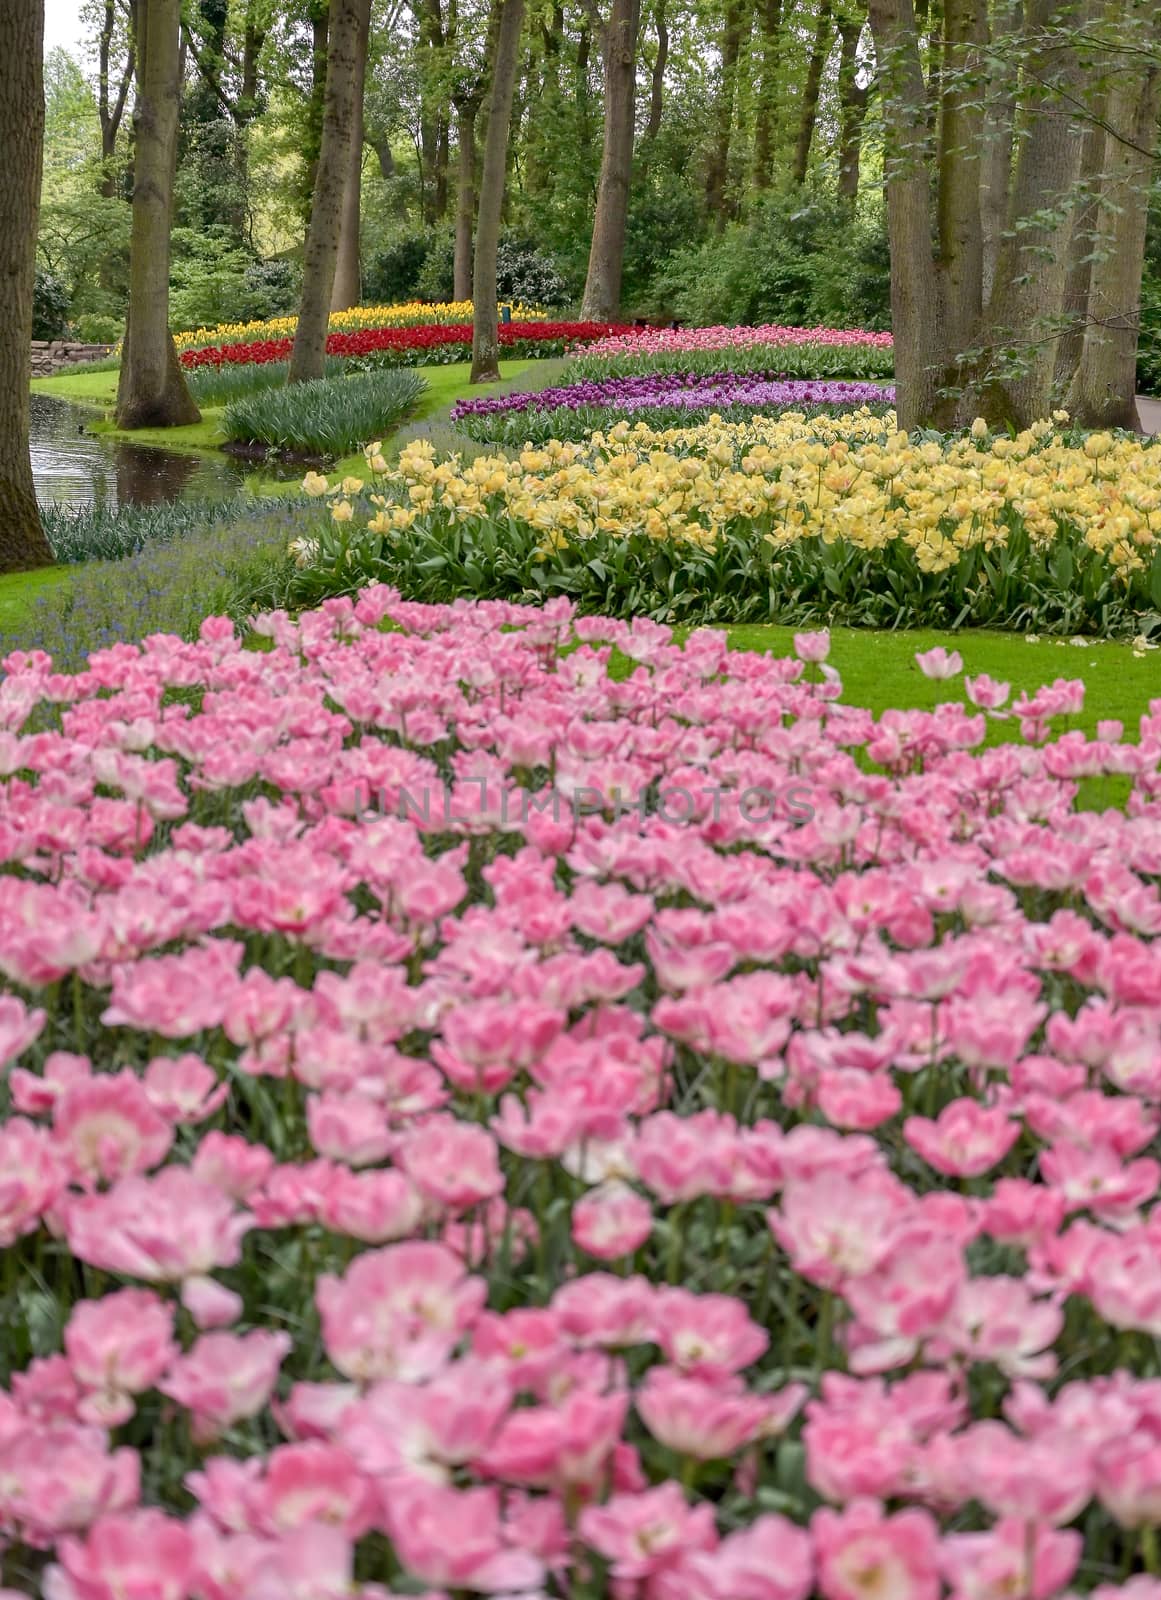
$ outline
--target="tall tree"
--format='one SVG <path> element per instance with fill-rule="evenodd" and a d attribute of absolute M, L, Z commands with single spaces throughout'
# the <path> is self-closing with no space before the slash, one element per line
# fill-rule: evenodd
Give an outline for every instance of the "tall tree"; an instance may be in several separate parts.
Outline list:
<path fill-rule="evenodd" d="M 117 425 L 127 429 L 178 426 L 201 420 L 186 383 L 167 322 L 174 178 L 181 79 L 180 0 L 136 0 L 138 86 L 134 117 L 134 172 L 129 303 L 120 372 L 116 411 Z"/>
<path fill-rule="evenodd" d="M 494 59 L 477 218 L 473 280 L 473 343 L 471 383 L 495 381 L 500 377 L 496 274 L 497 251 L 507 172 L 508 136 L 518 64 L 525 0 L 503 0 Z"/>
<path fill-rule="evenodd" d="M 833 26 L 831 0 L 820 0 L 815 20 L 814 34 L 803 87 L 791 173 L 793 181 L 800 185 L 805 182 L 819 103 L 823 74 L 833 41 Z"/>
<path fill-rule="evenodd" d="M 838 79 L 840 115 L 840 133 L 838 191 L 843 198 L 852 201 L 857 198 L 861 161 L 862 133 L 869 95 L 869 85 L 859 83 L 859 47 L 864 21 L 863 15 L 839 16 L 837 24 L 840 40 L 840 57 Z"/>
<path fill-rule="evenodd" d="M 362 286 L 360 239 L 362 204 L 362 176 L 364 149 L 364 101 L 369 43 L 371 0 L 357 0 L 359 8 L 348 164 L 344 187 L 338 249 L 331 303 L 331 310 L 347 310 L 360 304 Z"/>
<path fill-rule="evenodd" d="M 100 192 L 107 198 L 116 197 L 119 185 L 119 175 L 114 164 L 117 142 L 135 72 L 135 43 L 132 30 L 132 8 L 129 0 L 102 0 L 99 16 L 98 49 L 97 102 L 101 133 L 101 165 Z M 124 47 L 120 61 L 115 59 L 119 42 Z"/>
<path fill-rule="evenodd" d="M 590 18 L 599 35 L 603 54 L 605 88 L 604 139 L 589 261 L 582 303 L 582 315 L 596 321 L 610 321 L 617 314 L 620 301 L 633 154 L 637 52 L 640 21 L 640 0 L 612 0 L 608 20 L 600 19 L 594 0 L 590 0 Z"/>
<path fill-rule="evenodd" d="M 994 424 L 1025 426 L 1046 414 L 1052 403 L 1061 335 L 1068 323 L 1065 303 L 1070 242 L 1086 188 L 1079 183 L 1086 126 L 1099 117 L 1105 79 L 1116 53 L 1114 42 L 1094 33 L 1091 0 L 1026 0 L 1018 45 L 1019 77 L 1014 86 L 1008 59 L 988 39 L 986 0 L 944 0 L 941 44 L 928 85 L 922 71 L 921 32 L 912 0 L 871 0 L 870 15 L 883 88 L 887 204 L 899 410 L 902 426 L 951 426 L 981 414 Z M 1014 93 L 1018 133 L 1010 176 L 988 158 L 987 145 L 999 122 L 1001 152 L 1005 117 L 993 111 Z M 985 224 L 996 227 L 1000 199 L 1004 213 L 993 265 L 987 258 Z M 938 158 L 932 153 L 931 98 L 938 106 Z M 933 197 L 938 239 L 934 250 L 930 224 Z M 1115 0 L 1122 9 L 1139 6 L 1143 0 Z M 1006 8 L 996 11 L 1003 27 Z"/>
<path fill-rule="evenodd" d="M 656 0 L 653 17 L 657 38 L 657 45 L 650 72 L 651 87 L 648 118 L 644 137 L 650 141 L 656 138 L 660 130 L 663 110 L 665 77 L 669 54 L 670 38 L 666 15 L 665 0 Z"/>
<path fill-rule="evenodd" d="M 297 326 L 290 363 L 289 382 L 294 383 L 324 376 L 327 329 L 337 261 L 344 194 L 351 149 L 359 26 L 364 0 L 331 0 L 323 130 L 304 256 L 303 281 Z"/>
<path fill-rule="evenodd" d="M 13 572 L 51 564 L 53 557 L 39 519 L 33 483 L 29 444 L 29 350 L 32 330 L 35 259 L 44 127 L 43 58 L 44 0 L 8 0 L 0 9 L 0 144 L 5 152 L 0 174 L 0 281 L 4 286 L 4 312 L 0 319 L 0 571 Z"/>
<path fill-rule="evenodd" d="M 754 135 L 753 174 L 755 187 L 760 191 L 769 188 L 773 179 L 773 155 L 775 143 L 775 126 L 779 107 L 778 84 L 781 50 L 782 14 L 782 0 L 758 0 L 758 21 L 760 37 L 759 68 Z"/>
<path fill-rule="evenodd" d="M 720 39 L 720 73 L 716 103 L 713 111 L 714 131 L 706 182 L 706 204 L 719 230 L 723 229 L 731 210 L 728 197 L 730 147 L 734 123 L 739 58 L 743 43 L 743 32 L 748 34 L 750 23 L 749 7 L 745 0 L 726 0 Z"/>
<path fill-rule="evenodd" d="M 1066 404 L 1077 420 L 1091 427 L 1138 427 L 1135 376 L 1149 188 L 1156 167 L 1158 123 L 1161 112 L 1161 2 L 1147 0 L 1142 4 L 1129 4 L 1114 23 L 1118 68 L 1111 76 L 1104 130 L 1105 169 L 1096 222 L 1088 288 L 1088 303 L 1079 358 L 1066 395 Z"/>

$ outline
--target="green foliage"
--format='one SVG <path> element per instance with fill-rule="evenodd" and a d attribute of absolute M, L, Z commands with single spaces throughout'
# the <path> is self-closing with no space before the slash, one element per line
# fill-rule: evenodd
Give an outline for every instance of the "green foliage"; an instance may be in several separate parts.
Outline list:
<path fill-rule="evenodd" d="M 73 325 L 78 339 L 82 342 L 96 344 L 115 344 L 122 339 L 124 332 L 124 319 L 106 314 L 85 312 L 76 317 Z"/>
<path fill-rule="evenodd" d="M 680 372 L 707 376 L 722 373 L 745 373 L 797 379 L 823 379 L 840 378 L 867 379 L 890 378 L 893 373 L 893 349 L 863 345 L 807 344 L 795 345 L 756 345 L 706 350 L 676 350 L 645 355 L 636 353 L 610 357 L 590 355 L 583 348 L 568 359 L 564 381 L 597 380 L 645 373 Z"/>
<path fill-rule="evenodd" d="M 286 386 L 289 372 L 289 361 L 262 364 L 210 366 L 187 368 L 186 377 L 189 388 L 200 408 L 220 408 L 252 395 Z M 326 377 L 337 378 L 350 368 L 341 358 L 328 357 L 325 365 Z"/>
<path fill-rule="evenodd" d="M 42 509 L 42 522 L 57 562 L 71 565 L 92 561 L 110 561 L 132 556 L 152 546 L 162 546 L 230 520 L 237 520 L 246 508 L 240 500 L 201 499 L 161 505 L 92 506 L 79 509 L 49 504 Z"/>
<path fill-rule="evenodd" d="M 452 301 L 454 291 L 454 236 L 442 229 L 431 237 L 416 284 L 417 297 L 428 302 L 440 303 Z"/>
<path fill-rule="evenodd" d="M 403 237 L 379 251 L 365 267 L 363 277 L 363 295 L 366 302 L 372 304 L 405 303 L 417 295 L 420 277 L 430 246 L 430 237 L 425 234 L 412 234 Z"/>
<path fill-rule="evenodd" d="M 408 369 L 322 379 L 282 388 L 268 388 L 227 406 L 222 425 L 226 438 L 240 443 L 263 445 L 274 451 L 339 456 L 355 451 L 397 425 L 423 394 L 427 384 L 419 373 Z"/>
<path fill-rule="evenodd" d="M 626 416 L 623 408 L 595 405 L 546 409 L 530 408 L 525 411 L 462 415 L 456 422 L 456 429 L 478 443 L 519 450 L 526 442 L 539 447 L 551 440 L 584 442 L 597 430 L 606 431 Z M 755 415 L 753 405 L 728 406 L 717 404 L 699 409 L 675 406 L 650 406 L 631 420 L 646 420 L 651 429 L 687 428 L 705 421 L 713 413 L 727 423 L 746 423 Z M 783 408 L 810 416 L 843 414 L 852 410 L 851 404 L 811 404 L 793 403 L 783 407 L 763 406 L 763 415 L 773 415 Z M 893 409 L 893 402 L 886 401 L 865 407 L 878 416 Z"/>
<path fill-rule="evenodd" d="M 796 193 L 767 199 L 756 206 L 748 219 L 676 256 L 659 275 L 659 291 L 683 320 L 693 324 L 759 324 L 773 322 L 787 325 L 879 329 L 890 326 L 889 261 L 882 215 L 856 212 L 841 200 Z"/>
<path fill-rule="evenodd" d="M 723 526 L 711 546 L 599 531 L 546 550 L 544 531 L 505 515 L 458 521 L 435 513 L 391 534 L 374 534 L 356 524 L 317 526 L 318 559 L 293 578 L 290 603 L 313 606 L 330 594 L 350 593 L 371 582 L 390 582 L 413 600 L 444 604 L 463 596 L 528 602 L 565 594 L 582 612 L 626 618 L 642 615 L 671 624 L 713 625 L 768 621 L 809 627 L 836 624 L 870 628 L 985 627 L 1066 635 L 1132 636 L 1161 631 L 1161 554 L 1127 581 L 1077 531 L 1065 528 L 1048 549 L 1034 544 L 1018 517 L 1013 519 L 1005 546 L 966 549 L 956 566 L 940 573 L 923 573 L 910 550 L 893 544 L 876 551 L 810 536 L 778 549 L 765 538 L 765 519 L 739 518 Z"/>
<path fill-rule="evenodd" d="M 205 616 L 225 614 L 242 624 L 254 606 L 265 609 L 281 603 L 290 567 L 287 545 L 301 529 L 302 511 L 283 501 L 246 514 L 214 520 L 208 502 L 198 502 L 199 513 L 208 519 L 200 531 L 191 524 L 181 538 L 148 540 L 137 554 L 118 561 L 94 560 L 40 593 L 14 621 L 0 613 L 0 657 L 16 649 L 48 651 L 59 671 L 79 671 L 90 651 L 164 632 L 194 638 Z"/>
<path fill-rule="evenodd" d="M 39 264 L 36 269 L 33 302 L 33 317 L 32 338 L 38 340 L 51 340 L 59 338 L 67 332 L 70 297 L 67 287 L 57 275 Z"/>
<path fill-rule="evenodd" d="M 563 307 L 570 302 L 567 286 L 553 259 L 530 240 L 516 235 L 506 235 L 500 239 L 497 252 L 497 291 L 499 300 L 547 309 Z"/>

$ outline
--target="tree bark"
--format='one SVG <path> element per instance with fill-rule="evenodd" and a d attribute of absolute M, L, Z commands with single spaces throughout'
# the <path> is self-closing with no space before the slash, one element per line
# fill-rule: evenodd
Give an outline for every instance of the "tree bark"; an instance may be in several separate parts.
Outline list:
<path fill-rule="evenodd" d="M 885 146 L 884 157 L 891 270 L 891 303 L 899 427 L 909 431 L 922 425 L 933 414 L 941 386 L 939 355 L 943 341 L 943 304 L 931 238 L 930 141 L 926 90 L 919 53 L 919 39 L 913 0 L 870 0 L 869 14 L 881 79 Z"/>
<path fill-rule="evenodd" d="M 657 34 L 657 49 L 652 68 L 649 114 L 644 138 L 651 141 L 657 137 L 661 125 L 664 97 L 664 81 L 669 51 L 669 34 L 665 13 L 665 0 L 657 0 L 654 17 Z"/>
<path fill-rule="evenodd" d="M 982 56 L 987 40 L 986 0 L 945 0 L 940 82 L 941 86 L 938 161 L 938 219 L 939 261 L 944 307 L 944 333 L 951 357 L 959 357 L 977 333 L 982 310 L 982 234 L 980 204 L 980 155 L 983 135 Z"/>
<path fill-rule="evenodd" d="M 1057 348 L 1055 382 L 1060 389 L 1067 388 L 1079 361 L 1083 344 L 1093 273 L 1094 254 L 1098 248 L 1098 225 L 1101 213 L 1101 188 L 1106 156 L 1105 95 L 1101 94 L 1102 105 L 1085 128 L 1075 215 L 1068 247 L 1068 259 L 1062 306 L 1063 329 Z"/>
<path fill-rule="evenodd" d="M 302 211 L 304 223 L 309 226 L 311 204 L 317 175 L 325 110 L 330 14 L 330 0 L 308 0 L 312 36 L 311 59 L 312 70 L 311 87 L 306 107 L 306 125 L 304 145 L 305 175 L 302 196 Z"/>
<path fill-rule="evenodd" d="M 0 140 L 5 154 L 0 174 L 0 284 L 3 288 L 4 312 L 0 320 L 0 572 L 31 570 L 54 562 L 40 521 L 34 489 L 29 446 L 29 355 L 33 316 L 33 295 L 44 129 L 43 56 L 44 0 L 8 0 L 0 9 Z"/>
<path fill-rule="evenodd" d="M 619 309 L 633 152 L 637 48 L 640 18 L 640 0 L 612 0 L 611 15 L 604 27 L 602 40 L 605 72 L 605 118 L 603 150 L 588 269 L 582 303 L 582 317 L 597 321 L 611 321 Z"/>
<path fill-rule="evenodd" d="M 779 65 L 782 18 L 782 0 L 760 0 L 758 13 L 761 34 L 760 75 L 756 106 L 754 148 L 754 184 L 757 189 L 764 190 L 770 186 L 772 179 L 775 122 L 779 106 L 777 77 Z"/>
<path fill-rule="evenodd" d="M 862 133 L 869 93 L 868 86 L 858 84 L 858 48 L 863 29 L 862 18 L 839 20 L 840 58 L 838 85 L 840 109 L 840 134 L 838 192 L 841 197 L 852 202 L 857 198 L 860 173 Z"/>
<path fill-rule="evenodd" d="M 361 0 L 332 0 L 322 141 L 305 250 L 302 294 L 288 381 L 295 383 L 324 376 L 329 307 L 334 286 L 345 183 L 350 159 Z"/>
<path fill-rule="evenodd" d="M 805 181 L 814 129 L 816 123 L 822 76 L 832 44 L 832 23 L 831 0 L 820 0 L 812 46 L 805 79 L 792 167 L 792 181 L 801 186 Z"/>
<path fill-rule="evenodd" d="M 134 179 L 130 261 L 130 294 L 115 417 L 121 429 L 180 426 L 200 421 L 200 413 L 190 394 L 168 326 L 169 277 L 174 178 L 181 79 L 180 0 L 139 0 L 137 8 L 138 91 L 134 119 Z"/>
<path fill-rule="evenodd" d="M 331 302 L 332 311 L 347 310 L 360 305 L 362 292 L 360 245 L 364 120 L 363 110 L 369 39 L 371 0 L 357 0 L 358 13 L 348 161 L 344 186 L 338 248 Z"/>
<path fill-rule="evenodd" d="M 1161 5 L 1154 0 L 1121 31 L 1118 42 L 1124 45 L 1139 42 L 1140 54 L 1114 79 L 1109 93 L 1105 172 L 1097 230 L 1097 246 L 1091 268 L 1088 314 L 1079 362 L 1066 396 L 1066 405 L 1076 419 L 1088 427 L 1137 427 L 1136 364 L 1149 189 L 1157 154 L 1158 121 L 1161 116 Z"/>
<path fill-rule="evenodd" d="M 976 410 L 995 425 L 1027 426 L 1050 410 L 1074 200 L 1084 143 L 1076 108 L 1084 105 L 1085 78 L 1073 29 L 1086 18 L 1069 16 L 1067 32 L 1062 28 L 1058 0 L 1027 0 L 1028 41 L 1026 75 L 1045 96 L 1028 110 L 1019 146 L 1012 197 L 1012 216 L 1016 224 L 1002 238 L 982 351 L 979 380 L 963 414 L 977 397 Z M 1021 353 L 1014 364 L 1008 354 L 1014 347 Z"/>
<path fill-rule="evenodd" d="M 499 339 L 496 276 L 497 251 L 507 169 L 508 134 L 519 59 L 520 38 L 523 22 L 524 0 L 503 0 L 489 102 L 476 231 L 473 282 L 473 344 L 470 382 L 477 383 L 499 380 Z"/>
<path fill-rule="evenodd" d="M 1009 216 L 1018 70 L 1018 43 L 1022 28 L 1022 0 L 997 0 L 992 18 L 989 84 L 985 97 L 983 147 L 980 180 L 980 199 L 982 246 L 982 302 L 985 308 L 990 304 L 1000 246 Z"/>
<path fill-rule="evenodd" d="M 472 297 L 473 268 L 473 228 L 475 216 L 476 144 L 475 128 L 480 106 L 479 100 L 472 96 L 464 96 L 457 103 L 458 174 L 454 258 L 454 300 L 465 301 Z"/>
<path fill-rule="evenodd" d="M 730 210 L 727 199 L 730 149 L 735 110 L 738 63 L 745 28 L 748 21 L 744 0 L 726 0 L 720 46 L 721 73 L 714 115 L 715 132 L 706 181 L 706 205 L 720 232 L 724 227 Z"/>

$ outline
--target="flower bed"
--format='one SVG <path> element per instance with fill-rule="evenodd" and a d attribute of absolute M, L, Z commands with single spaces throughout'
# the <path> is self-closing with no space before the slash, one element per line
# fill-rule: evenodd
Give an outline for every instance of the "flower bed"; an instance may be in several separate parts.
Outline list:
<path fill-rule="evenodd" d="M 390 305 L 364 306 L 330 313 L 328 328 L 332 332 L 347 332 L 379 327 L 412 327 L 427 324 L 440 325 L 470 323 L 473 312 L 472 301 L 441 303 L 412 302 Z M 270 319 L 221 324 L 213 328 L 200 328 L 175 334 L 175 344 L 180 351 L 203 345 L 248 342 L 295 335 L 298 317 L 292 315 Z M 521 305 L 512 306 L 512 315 L 522 322 L 547 320 L 547 313 Z"/>
<path fill-rule="evenodd" d="M 841 413 L 860 408 L 887 410 L 894 402 L 894 387 L 859 382 L 786 380 L 778 376 L 724 373 L 704 376 L 668 372 L 569 384 L 536 391 L 462 399 L 451 408 L 451 421 L 477 441 L 517 445 L 525 442 L 544 443 L 553 438 L 579 440 L 621 419 L 646 413 L 645 419 L 654 430 L 677 426 L 716 414 L 727 420 L 746 421 L 756 413 L 771 414 L 790 410 L 808 415 Z"/>
<path fill-rule="evenodd" d="M 326 338 L 326 354 L 375 365 L 436 363 L 461 360 L 472 345 L 472 327 L 470 323 L 428 324 L 405 327 L 369 327 L 349 332 L 330 332 Z M 560 355 L 573 346 L 608 334 L 610 325 L 587 322 L 516 321 L 499 325 L 499 343 L 515 358 Z M 291 336 L 186 349 L 179 359 L 188 370 L 208 366 L 259 364 L 289 360 L 294 345 Z"/>
<path fill-rule="evenodd" d="M 1069 433 L 1047 421 L 1013 438 L 986 433 L 912 440 L 887 418 L 864 411 L 835 418 L 792 415 L 661 431 L 627 420 L 581 444 L 552 442 L 517 455 L 437 459 L 425 440 L 407 447 L 365 507 L 345 500 L 341 531 L 320 536 L 316 560 L 306 560 L 300 593 L 308 601 L 376 579 L 397 583 L 412 597 L 440 601 L 473 594 L 506 599 L 565 592 L 586 610 L 691 622 L 829 621 L 884 626 L 993 625 L 1022 630 L 1135 635 L 1161 608 L 1161 445 L 1127 435 Z"/>
<path fill-rule="evenodd" d="M 692 329 L 637 329 L 610 335 L 584 349 L 570 370 L 576 377 L 598 381 L 609 377 L 681 372 L 710 376 L 729 372 L 776 373 L 787 378 L 817 379 L 835 377 L 862 378 L 889 377 L 893 370 L 893 337 L 888 333 L 765 325 Z"/>
<path fill-rule="evenodd" d="M 732 656 L 706 631 L 676 649 L 665 629 L 490 604 L 425 609 L 380 588 L 300 619 L 260 618 L 269 652 L 250 651 L 217 619 L 192 646 L 163 637 L 101 653 L 74 679 L 35 656 L 5 663 L 0 898 L 0 1060 L 9 1067 L 0 1141 L 5 1582 L 59 1600 L 265 1600 L 447 1591 L 604 1600 L 774 1600 L 1050 1596 L 1141 1567 L 1157 1571 L 1157 1161 L 1144 1153 L 1161 1125 L 1158 715 L 1143 717 L 1138 744 L 1049 733 L 1083 693 L 1064 681 L 1010 705 L 1028 743 L 979 753 L 986 713 L 1011 704 L 1005 687 L 977 678 L 933 715 L 846 709 L 817 635 L 801 640 L 802 663 Z M 1133 780 L 1129 813 L 1076 814 L 1076 780 L 1099 771 Z M 637 665 L 626 681 L 607 676 L 609 643 Z M 1096 1593 L 1153 1600 L 1155 1584 Z"/>

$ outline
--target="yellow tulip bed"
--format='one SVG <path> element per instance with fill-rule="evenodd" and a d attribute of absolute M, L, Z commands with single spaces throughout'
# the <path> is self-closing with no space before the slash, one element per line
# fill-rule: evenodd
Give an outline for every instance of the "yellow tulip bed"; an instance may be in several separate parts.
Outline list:
<path fill-rule="evenodd" d="M 353 571 L 397 583 L 416 598 L 448 600 L 468 592 L 506 598 L 564 592 L 595 609 L 706 621 L 819 620 L 941 625 L 973 623 L 1091 632 L 1138 631 L 1150 611 L 1161 610 L 1161 446 L 1126 435 L 1079 433 L 1061 412 L 1016 436 L 992 436 L 981 422 L 964 435 L 908 437 L 893 419 L 858 410 L 836 418 L 793 413 L 661 431 L 625 421 L 580 443 L 555 441 L 511 455 L 437 456 L 426 440 L 409 444 L 393 467 L 373 455 L 375 487 L 365 498 L 312 474 L 307 491 L 331 499 L 332 525 L 297 551 L 308 593 L 345 586 Z"/>
<path fill-rule="evenodd" d="M 370 328 L 419 326 L 424 324 L 455 325 L 471 322 L 473 314 L 472 301 L 431 304 L 415 301 L 394 305 L 363 306 L 330 314 L 328 326 L 329 333 L 352 332 Z M 265 340 L 293 336 L 297 326 L 297 317 L 292 315 L 271 319 L 221 324 L 214 328 L 201 328 L 175 334 L 175 342 L 178 352 L 207 345 Z M 523 321 L 547 321 L 547 313 L 515 304 L 512 308 L 513 319 Z"/>

